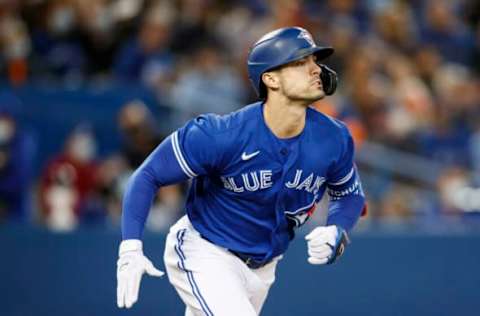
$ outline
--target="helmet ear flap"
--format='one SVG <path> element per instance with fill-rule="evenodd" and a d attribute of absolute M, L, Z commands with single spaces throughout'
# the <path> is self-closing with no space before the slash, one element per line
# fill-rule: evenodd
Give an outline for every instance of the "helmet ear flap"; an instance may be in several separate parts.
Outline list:
<path fill-rule="evenodd" d="M 332 95 L 335 91 L 337 87 L 338 81 L 338 77 L 336 72 L 327 66 L 323 64 L 318 64 L 321 69 L 320 78 L 322 82 L 323 88 L 324 91 L 326 95 Z"/>

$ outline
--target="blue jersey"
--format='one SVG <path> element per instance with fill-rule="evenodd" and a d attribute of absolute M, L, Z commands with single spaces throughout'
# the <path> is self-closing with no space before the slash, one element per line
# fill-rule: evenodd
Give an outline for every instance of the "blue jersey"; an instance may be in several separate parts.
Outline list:
<path fill-rule="evenodd" d="M 258 102 L 225 116 L 211 114 L 199 116 L 171 135 L 164 145 L 164 152 L 171 148 L 173 158 L 165 154 L 160 159 L 155 157 L 155 153 L 143 164 L 155 166 L 146 173 L 158 185 L 170 184 L 186 178 L 192 178 L 186 204 L 186 211 L 193 226 L 206 239 L 218 245 L 234 251 L 248 254 L 258 261 L 266 261 L 285 252 L 296 228 L 305 223 L 327 189 L 333 201 L 354 195 L 361 196 L 363 205 L 363 195 L 353 162 L 353 140 L 344 124 L 312 109 L 307 109 L 305 127 L 301 134 L 291 139 L 279 139 L 267 128 L 263 115 L 263 103 Z M 341 217 L 345 226 L 352 226 L 359 214 L 358 206 L 354 213 Z M 163 173 L 172 174 L 161 181 L 154 179 Z M 166 169 L 167 165 L 180 167 L 177 173 Z M 135 201 L 126 206 L 124 201 L 124 209 L 139 207 Z M 341 210 L 333 209 L 330 218 L 335 218 Z"/>

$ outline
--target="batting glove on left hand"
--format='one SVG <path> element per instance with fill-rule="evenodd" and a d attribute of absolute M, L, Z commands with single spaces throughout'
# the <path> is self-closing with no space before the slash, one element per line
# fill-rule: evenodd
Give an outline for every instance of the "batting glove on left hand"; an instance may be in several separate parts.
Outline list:
<path fill-rule="evenodd" d="M 146 273 L 152 276 L 160 277 L 165 273 L 155 268 L 150 260 L 143 254 L 142 247 L 142 241 L 134 239 L 122 241 L 119 248 L 119 258 L 117 262 L 117 304 L 119 308 L 125 307 L 129 308 L 137 301 L 142 275 Z"/>
<path fill-rule="evenodd" d="M 309 259 L 308 262 L 312 264 L 330 264 L 343 254 L 345 248 L 349 241 L 348 235 L 344 229 L 335 225 L 316 228 L 305 237 L 307 241 Z"/>

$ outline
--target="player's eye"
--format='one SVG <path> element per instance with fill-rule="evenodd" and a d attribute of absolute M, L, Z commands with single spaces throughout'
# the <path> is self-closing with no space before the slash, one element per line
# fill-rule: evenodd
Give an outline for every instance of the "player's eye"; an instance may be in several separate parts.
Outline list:
<path fill-rule="evenodd" d="M 306 59 L 301 59 L 294 62 L 295 67 L 296 66 L 301 66 L 305 64 L 306 64 Z"/>

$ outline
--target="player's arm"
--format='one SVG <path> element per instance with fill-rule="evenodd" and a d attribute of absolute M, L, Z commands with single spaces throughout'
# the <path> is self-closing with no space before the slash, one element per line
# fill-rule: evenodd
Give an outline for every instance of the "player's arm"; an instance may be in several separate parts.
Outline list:
<path fill-rule="evenodd" d="M 137 170 L 131 176 L 127 185 L 123 199 L 122 212 L 122 221 L 121 223 L 123 240 L 136 239 L 141 239 L 142 234 L 146 220 L 154 198 L 159 188 L 165 186 L 183 181 L 198 175 L 187 165 L 183 165 L 185 169 L 183 169 L 180 161 L 185 161 L 185 159 L 180 151 L 178 144 L 178 131 L 177 131 L 164 140 L 147 158 Z"/>
<path fill-rule="evenodd" d="M 333 165 L 329 173 L 327 185 L 330 201 L 326 227 L 317 227 L 311 233 L 307 235 L 309 257 L 308 260 L 311 264 L 331 264 L 342 254 L 349 241 L 347 232 L 351 230 L 358 220 L 365 206 L 365 198 L 358 173 L 353 161 L 354 148 L 352 139 L 347 129 L 343 125 L 342 134 L 341 149 L 339 157 L 335 165 Z"/>
<path fill-rule="evenodd" d="M 189 123 L 183 128 L 175 132 L 167 138 L 154 150 L 134 173 L 129 180 L 123 200 L 122 211 L 122 241 L 119 248 L 119 258 L 117 264 L 117 306 L 130 308 L 137 301 L 141 277 L 145 273 L 155 276 L 160 276 L 164 273 L 156 269 L 147 257 L 143 255 L 141 239 L 147 217 L 156 193 L 160 187 L 183 181 L 201 174 L 205 174 L 215 160 L 215 147 L 206 131 L 205 124 L 200 117 Z"/>

